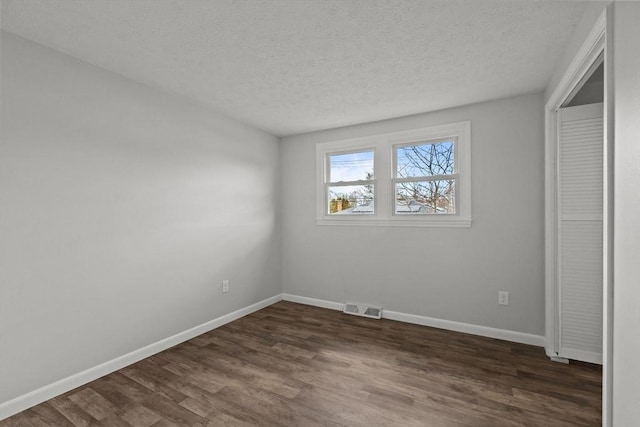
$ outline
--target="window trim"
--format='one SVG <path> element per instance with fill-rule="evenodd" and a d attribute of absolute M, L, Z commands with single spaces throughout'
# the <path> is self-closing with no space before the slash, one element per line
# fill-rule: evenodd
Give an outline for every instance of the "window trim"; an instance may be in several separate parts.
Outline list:
<path fill-rule="evenodd" d="M 471 121 L 463 121 L 453 123 L 360 137 L 322 142 L 316 144 L 316 225 L 361 226 L 397 226 L 420 227 L 470 227 L 472 222 L 471 209 Z M 395 213 L 395 147 L 403 145 L 409 145 L 454 138 L 455 144 L 455 160 L 457 169 L 456 190 L 456 214 L 439 214 L 407 215 Z M 328 215 L 326 191 L 328 180 L 328 155 L 333 154 L 365 150 L 374 150 L 374 214 L 358 215 Z"/>

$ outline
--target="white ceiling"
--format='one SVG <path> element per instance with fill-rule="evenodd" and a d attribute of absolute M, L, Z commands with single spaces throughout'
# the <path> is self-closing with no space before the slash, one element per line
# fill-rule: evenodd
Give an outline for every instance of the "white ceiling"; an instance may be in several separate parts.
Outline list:
<path fill-rule="evenodd" d="M 573 1 L 533 1 L 331 0 L 2 0 L 2 28 L 11 32 L 147 84 L 201 102 L 260 129 L 281 136 L 425 112 L 512 95 L 543 90 L 560 55 L 586 4 Z"/>

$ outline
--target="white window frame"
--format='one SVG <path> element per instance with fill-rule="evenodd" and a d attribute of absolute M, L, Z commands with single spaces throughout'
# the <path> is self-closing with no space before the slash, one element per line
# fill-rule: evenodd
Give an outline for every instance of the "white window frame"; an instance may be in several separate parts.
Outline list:
<path fill-rule="evenodd" d="M 316 145 L 316 166 L 317 178 L 316 221 L 318 225 L 388 226 L 435 227 L 470 227 L 472 222 L 471 209 L 471 121 L 463 121 L 454 123 L 355 138 L 323 142 Z M 441 141 L 454 139 L 456 187 L 456 214 L 395 214 L 395 148 L 399 146 Z M 327 192 L 329 174 L 328 155 L 365 150 L 374 150 L 374 214 L 329 215 Z"/>

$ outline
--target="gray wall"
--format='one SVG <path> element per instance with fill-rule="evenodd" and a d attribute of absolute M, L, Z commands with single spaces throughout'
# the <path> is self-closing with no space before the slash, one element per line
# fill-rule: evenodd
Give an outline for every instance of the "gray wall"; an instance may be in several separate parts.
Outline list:
<path fill-rule="evenodd" d="M 571 102 L 565 105 L 565 107 L 569 107 L 578 106 L 596 103 L 600 103 L 604 102 L 604 81 L 598 81 L 596 82 L 588 82 L 582 87 L 571 101 Z"/>
<path fill-rule="evenodd" d="M 281 260 L 278 191 L 278 140 L 205 109 L 3 32 L 2 37 L 2 121 L 0 155 L 0 231 L 2 235 L 0 278 L 0 400 L 5 401 L 256 302 L 281 293 Z M 231 293 L 221 294 L 222 279 L 231 279 Z"/>
<path fill-rule="evenodd" d="M 283 284 L 285 293 L 338 302 L 349 300 L 380 304 L 389 310 L 540 335 L 544 335 L 543 232 L 543 94 L 532 94 L 415 116 L 284 138 L 281 142 L 283 216 Z M 474 221 L 471 228 L 433 228 L 317 226 L 315 222 L 316 196 L 315 143 L 453 122 L 471 119 L 472 133 L 472 212 Z M 510 306 L 497 306 L 497 293 L 500 289 L 512 292 Z"/>
<path fill-rule="evenodd" d="M 614 164 L 614 218 L 613 339 L 613 406 L 612 414 L 614 426 L 627 426 L 636 425 L 640 419 L 640 327 L 640 45 L 640 2 L 615 2 L 613 8 L 613 52 Z"/>

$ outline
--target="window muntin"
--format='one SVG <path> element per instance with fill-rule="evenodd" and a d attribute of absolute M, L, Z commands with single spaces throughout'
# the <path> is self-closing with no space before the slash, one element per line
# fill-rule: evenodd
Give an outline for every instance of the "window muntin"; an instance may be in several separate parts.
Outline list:
<path fill-rule="evenodd" d="M 375 211 L 374 149 L 334 153 L 327 153 L 327 180 L 325 187 L 327 215 L 373 215 Z"/>
<path fill-rule="evenodd" d="M 446 138 L 441 140 L 393 145 L 394 172 L 393 181 L 395 197 L 394 214 L 401 215 L 433 215 L 446 214 L 453 215 L 457 214 L 456 205 L 456 182 L 458 178 L 456 162 L 456 138 Z"/>

